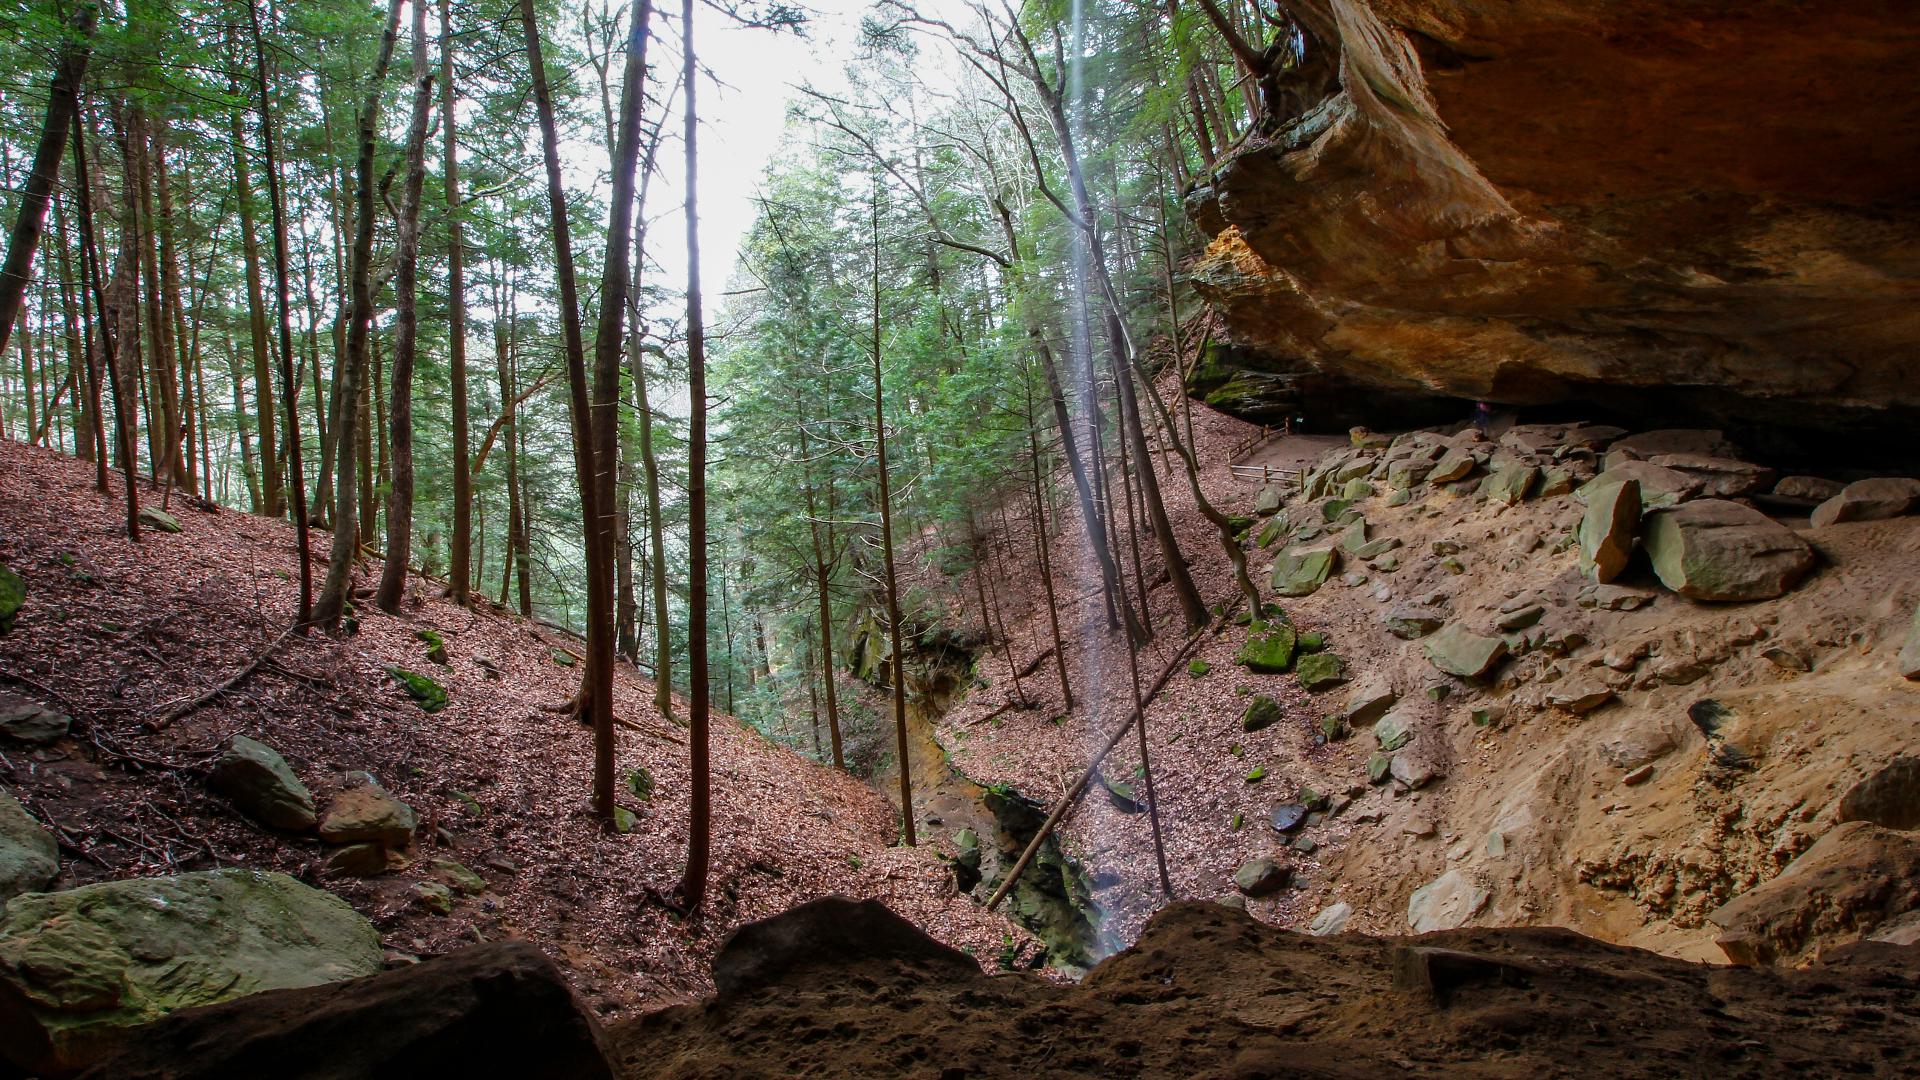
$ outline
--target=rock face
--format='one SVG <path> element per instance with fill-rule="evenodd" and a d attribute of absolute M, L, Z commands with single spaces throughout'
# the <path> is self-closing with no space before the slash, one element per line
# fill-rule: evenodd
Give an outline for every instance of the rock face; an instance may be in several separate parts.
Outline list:
<path fill-rule="evenodd" d="M 1920 680 L 1920 607 L 1916 607 L 1915 615 L 1904 644 L 1897 658 L 1897 667 L 1901 674 L 1909 680 Z"/>
<path fill-rule="evenodd" d="M 1920 840 L 1913 833 L 1891 831 L 1865 821 L 1850 821 L 1832 828 L 1775 878 L 1725 904 L 1708 917 L 1725 932 L 1716 940 L 1731 962 L 1751 965 L 1789 962 L 1824 945 L 1849 941 L 1904 913 L 1920 908 Z"/>
<path fill-rule="evenodd" d="M 340 899 L 278 873 L 219 869 L 164 878 L 130 879 L 13 898 L 0 916 L 0 1049 L 27 1071 L 67 1072 L 98 1059 L 126 1037 L 127 1029 L 183 1008 L 216 1003 L 264 990 L 312 986 L 380 971 L 383 956 L 374 926 Z"/>
<path fill-rule="evenodd" d="M 533 944 L 512 940 L 472 946 L 424 963 L 327 986 L 277 990 L 178 1014 L 139 1029 L 128 1048 L 83 1075 L 91 1080 L 248 1080 L 252 1078 L 537 1076 L 557 1080 L 612 1080 L 603 1034 L 552 962 Z"/>
<path fill-rule="evenodd" d="M 1836 817 L 1840 821 L 1867 821 L 1887 828 L 1907 830 L 1920 828 L 1920 757 L 1901 755 L 1860 781 L 1841 798 Z"/>
<path fill-rule="evenodd" d="M 1750 506 L 1723 500 L 1703 500 L 1651 514 L 1644 521 L 1645 545 L 1657 576 L 1671 590 L 1692 599 L 1712 601 L 1744 601 L 1768 599 L 1781 595 L 1798 583 L 1815 562 L 1812 548 L 1791 531 Z"/>
<path fill-rule="evenodd" d="M 10 793 L 0 789 L 0 903 L 23 893 L 44 889 L 58 873 L 58 848 L 56 842 Z"/>
<path fill-rule="evenodd" d="M 1460 870 L 1454 869 L 1415 891 L 1409 899 L 1407 917 L 1408 926 L 1417 934 L 1456 929 L 1463 925 L 1487 905 L 1491 895 Z"/>
<path fill-rule="evenodd" d="M 1189 212 L 1215 241 L 1192 273 L 1197 288 L 1223 312 L 1237 340 L 1273 356 L 1261 372 L 1333 375 L 1375 386 L 1520 405 L 1582 399 L 1637 415 L 1882 433 L 1892 442 L 1920 407 L 1909 351 L 1919 317 L 1905 300 L 1920 272 L 1907 256 L 1920 229 L 1920 65 L 1881 42 L 1907 39 L 1907 12 L 1876 0 L 1753 6 L 1718 0 L 1688 6 L 1475 0 L 1292 0 L 1309 59 L 1268 96 L 1257 138 L 1189 196 Z"/>
<path fill-rule="evenodd" d="M 228 797 L 240 811 L 270 827 L 303 832 L 313 829 L 317 822 L 314 799 L 278 752 L 266 745 L 242 735 L 235 735 L 212 769 L 208 782 L 212 789 Z"/>

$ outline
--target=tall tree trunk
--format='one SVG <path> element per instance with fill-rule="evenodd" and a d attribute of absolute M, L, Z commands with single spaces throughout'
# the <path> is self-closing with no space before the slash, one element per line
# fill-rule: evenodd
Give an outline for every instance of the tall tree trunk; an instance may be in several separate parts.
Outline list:
<path fill-rule="evenodd" d="M 130 540 L 138 542 L 140 538 L 135 457 L 136 434 L 132 425 L 131 407 L 119 364 L 119 351 L 114 332 L 114 322 L 109 317 L 92 214 L 94 197 L 91 185 L 82 119 L 76 111 L 72 119 L 77 191 L 77 200 L 83 270 L 94 302 L 103 366 L 107 372 L 114 404 L 116 441 L 123 472 L 127 531 Z M 122 234 L 123 251 L 129 237 Z"/>
<path fill-rule="evenodd" d="M 241 113 L 236 110 L 230 117 L 235 188 L 237 196 L 248 305 L 248 323 L 255 391 L 255 422 L 261 461 L 266 464 L 259 482 L 254 512 L 277 518 L 286 513 L 283 479 L 272 464 L 277 460 L 276 425 L 271 388 L 269 333 L 249 164 Z"/>
<path fill-rule="evenodd" d="M 357 136 L 355 229 L 350 262 L 351 291 L 345 369 L 336 373 L 335 383 L 339 414 L 333 425 L 336 462 L 332 545 L 328 574 L 313 609 L 313 620 L 330 631 L 337 630 L 349 594 L 359 532 L 356 454 L 360 423 L 358 405 L 367 370 L 372 310 L 371 265 L 374 224 L 374 161 L 381 91 L 396 43 L 401 0 L 389 0 L 388 16 L 375 64 L 357 119 Z"/>
<path fill-rule="evenodd" d="M 158 214 L 158 244 L 161 291 L 161 318 L 171 344 L 174 374 L 169 379 L 175 383 L 178 418 L 177 440 L 172 449 L 175 480 L 192 493 L 197 479 L 192 442 L 196 425 L 193 404 L 192 365 L 179 260 L 179 244 L 175 229 L 171 178 L 168 167 L 164 124 L 154 129 L 152 163 Z"/>
<path fill-rule="evenodd" d="M 78 114 L 78 95 L 87 66 L 99 11 L 93 2 L 83 2 L 72 15 L 49 89 L 49 97 L 39 143 L 22 192 L 20 207 L 10 234 L 5 262 L 0 265 L 0 353 L 2 353 L 23 301 L 48 206 L 58 175 L 68 136 Z"/>
<path fill-rule="evenodd" d="M 878 499 L 881 521 L 885 589 L 890 638 L 892 699 L 895 724 L 904 844 L 916 847 L 912 784 L 905 701 L 906 675 L 894 550 L 886 437 L 880 313 L 879 270 L 879 183 L 876 175 L 872 201 L 871 334 L 871 356 L 875 405 L 874 435 L 876 440 Z"/>
<path fill-rule="evenodd" d="M 838 557 L 830 558 L 831 534 L 823 541 L 823 527 L 819 517 L 811 471 L 811 454 L 803 410 L 798 428 L 816 588 L 822 672 L 833 761 L 836 768 L 845 769 L 844 749 L 837 708 L 837 694 L 834 677 L 833 618 L 830 593 L 833 569 Z M 829 469 L 827 481 L 831 492 L 832 477 Z"/>
<path fill-rule="evenodd" d="M 433 98 L 426 37 L 426 0 L 413 0 L 411 48 L 414 95 L 405 152 L 406 171 L 398 217 L 395 338 L 389 397 L 390 461 L 384 567 L 374 598 L 377 606 L 393 615 L 399 610 L 411 556 L 414 485 L 412 450 L 413 433 L 412 388 L 418 336 L 418 307 L 419 220 L 425 173 L 425 145 Z"/>
<path fill-rule="evenodd" d="M 1046 501 L 1041 479 L 1040 450 L 1035 432 L 1031 394 L 1029 390 L 1028 407 L 1028 430 L 1032 486 L 1033 520 L 1036 554 L 1046 599 L 1056 672 L 1062 692 L 1063 710 L 1071 712 L 1074 705 L 1065 659 L 1065 648 L 1059 621 L 1058 604 L 1051 562 L 1049 536 L 1046 526 L 1045 505 Z"/>
<path fill-rule="evenodd" d="M 690 399 L 688 500 L 689 504 L 688 676 L 689 680 L 690 817 L 688 856 L 680 888 L 680 901 L 687 910 L 697 910 L 704 900 L 710 863 L 711 785 L 709 754 L 711 695 L 708 665 L 708 583 L 706 456 L 707 415 L 704 326 L 702 320 L 698 225 L 697 68 L 693 29 L 694 0 L 682 0 L 685 176 L 685 214 L 688 264 L 687 317 L 688 394 Z"/>
<path fill-rule="evenodd" d="M 456 604 L 468 604 L 469 583 L 472 578 L 473 510 L 472 474 L 470 468 L 468 397 L 466 362 L 466 320 L 463 237 L 459 188 L 456 96 L 454 80 L 454 37 L 451 27 L 451 0 L 441 0 L 439 12 L 441 35 L 441 121 L 443 128 L 443 181 L 448 212 L 449 352 L 453 469 L 452 535 L 450 539 L 449 596 Z"/>

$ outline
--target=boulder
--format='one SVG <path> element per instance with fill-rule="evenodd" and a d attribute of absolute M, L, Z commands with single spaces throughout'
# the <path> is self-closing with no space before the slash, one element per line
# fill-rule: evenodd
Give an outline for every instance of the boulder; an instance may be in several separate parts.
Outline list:
<path fill-rule="evenodd" d="M 0 635 L 10 632 L 20 610 L 24 603 L 26 591 L 25 581 L 6 566 L 0 563 Z"/>
<path fill-rule="evenodd" d="M 1625 461 L 1600 473 L 1577 490 L 1576 497 L 1591 505 L 1596 498 L 1613 487 L 1631 480 L 1638 483 L 1642 511 L 1676 505 L 1693 497 L 1699 491 L 1700 483 L 1697 479 L 1673 469 L 1640 461 Z"/>
<path fill-rule="evenodd" d="M 928 977 L 979 977 L 980 966 L 967 955 L 934 939 L 877 901 L 830 896 L 799 905 L 773 917 L 739 927 L 726 939 L 713 963 L 712 975 L 721 1001 L 798 972 L 816 971 L 830 980 L 861 961 L 882 958 Z"/>
<path fill-rule="evenodd" d="M 1373 728 L 1373 732 L 1381 750 L 1385 752 L 1395 751 L 1403 747 L 1412 739 L 1414 732 L 1414 722 L 1412 718 L 1399 712 L 1389 712 L 1378 719 Z"/>
<path fill-rule="evenodd" d="M 243 814 L 271 827 L 300 832 L 312 830 L 317 822 L 315 803 L 311 794 L 278 752 L 271 747 L 242 735 L 235 734 L 221 757 L 217 759 L 208 778 L 208 787 L 227 797 Z"/>
<path fill-rule="evenodd" d="M 1750 965 L 1787 964 L 1809 956 L 1823 947 L 1852 940 L 1892 919 L 1920 907 L 1920 835 L 1886 829 L 1866 821 L 1848 821 L 1828 831 L 1776 877 L 1727 902 L 1707 917 L 1724 932 L 1715 940 L 1732 963 Z"/>
<path fill-rule="evenodd" d="M 1920 680 L 1920 606 L 1916 606 L 1915 614 L 1904 644 L 1898 655 L 1896 663 L 1900 674 L 1905 678 L 1911 680 Z"/>
<path fill-rule="evenodd" d="M 1253 507 L 1254 513 L 1258 516 L 1266 517 L 1277 513 L 1285 500 L 1285 490 L 1278 484 L 1263 487 L 1256 495 Z"/>
<path fill-rule="evenodd" d="M 1516 504 L 1527 498 L 1540 478 L 1541 472 L 1538 467 L 1515 461 L 1506 461 L 1498 464 L 1484 481 L 1481 489 L 1492 501 L 1508 505 Z"/>
<path fill-rule="evenodd" d="M 408 694 L 420 707 L 423 712 L 432 713 L 444 708 L 449 700 L 448 693 L 441 684 L 429 676 L 398 667 L 390 667 L 387 672 L 402 685 Z"/>
<path fill-rule="evenodd" d="M 1304 802 L 1278 804 L 1272 808 L 1269 821 L 1273 829 L 1282 834 L 1290 833 L 1299 828 L 1305 823 L 1309 815 L 1309 806 Z"/>
<path fill-rule="evenodd" d="M 1296 664 L 1296 677 L 1303 688 L 1311 692 L 1316 692 L 1346 683 L 1349 678 L 1344 664 L 1338 656 L 1330 652 L 1317 652 L 1300 657 Z"/>
<path fill-rule="evenodd" d="M 1416 790 L 1445 777 L 1445 771 L 1436 757 L 1425 744 L 1415 744 L 1395 754 L 1389 766 L 1389 776 L 1409 788 Z"/>
<path fill-rule="evenodd" d="M 1839 482 L 1818 477 L 1799 475 L 1791 475 L 1779 479 L 1773 487 L 1771 494 L 1787 500 L 1818 503 L 1823 502 L 1840 494 L 1846 486 Z"/>
<path fill-rule="evenodd" d="M 1243 731 L 1250 733 L 1263 730 L 1284 718 L 1284 713 L 1280 705 L 1271 697 L 1264 695 L 1255 695 L 1243 712 L 1241 720 Z"/>
<path fill-rule="evenodd" d="M 1692 453 L 1672 453 L 1651 456 L 1648 460 L 1652 464 L 1672 469 L 1699 481 L 1700 497 L 1733 499 L 1750 497 L 1769 491 L 1777 474 L 1775 470 L 1733 458 Z"/>
<path fill-rule="evenodd" d="M 1478 678 L 1484 676 L 1508 654 L 1509 646 L 1503 639 L 1475 634 L 1459 624 L 1450 624 L 1423 640 L 1423 649 L 1430 662 L 1441 671 L 1464 678 Z"/>
<path fill-rule="evenodd" d="M 387 848 L 379 844 L 363 842 L 346 845 L 333 849 L 328 855 L 323 865 L 323 873 L 330 877 L 352 877 L 359 878 L 374 877 L 386 872 L 394 861 Z"/>
<path fill-rule="evenodd" d="M 1234 883 L 1241 893 L 1249 897 L 1261 897 L 1273 894 L 1287 887 L 1292 877 L 1291 870 L 1270 857 L 1260 857 L 1243 864 L 1234 874 Z"/>
<path fill-rule="evenodd" d="M 1389 485 L 1398 492 L 1408 490 L 1431 473 L 1434 466 L 1432 462 L 1423 458 L 1407 458 L 1392 462 L 1387 468 L 1386 479 Z"/>
<path fill-rule="evenodd" d="M 1306 933 L 1312 936 L 1330 936 L 1342 933 L 1350 919 L 1353 912 L 1351 905 L 1345 902 L 1336 902 L 1318 912 L 1307 926 Z"/>
<path fill-rule="evenodd" d="M 1591 496 L 1578 528 L 1581 573 L 1597 582 L 1610 582 L 1625 570 L 1632 554 L 1641 510 L 1639 481 L 1630 478 L 1596 492 Z"/>
<path fill-rule="evenodd" d="M 1690 599 L 1712 601 L 1745 601 L 1775 598 L 1793 587 L 1815 564 L 1814 550 L 1793 532 L 1754 508 L 1730 501 L 1706 499 L 1648 515 L 1643 524 L 1644 542 L 1657 576 L 1666 587 Z"/>
<path fill-rule="evenodd" d="M 412 844 L 417 823 L 414 810 L 369 780 L 337 794 L 319 825 L 320 839 L 331 844 L 376 843 L 388 848 L 405 848 Z"/>
<path fill-rule="evenodd" d="M 1376 722 L 1398 699 L 1385 675 L 1373 675 L 1362 681 L 1349 692 L 1346 707 L 1342 717 L 1348 726 L 1355 728 Z"/>
<path fill-rule="evenodd" d="M 326 986 L 276 990 L 171 1016 L 137 1030 L 130 1046 L 84 1075 L 89 1080 L 247 1080 L 262 1077 L 314 1079 L 342 1077 L 539 1077 L 554 1080 L 613 1080 L 605 1035 L 554 964 L 531 942 L 508 940 L 472 946 L 418 964 Z"/>
<path fill-rule="evenodd" d="M 1619 735 L 1599 743 L 1599 750 L 1603 758 L 1614 767 L 1630 772 L 1652 762 L 1676 749 L 1677 745 L 1672 735 L 1665 727 L 1636 725 Z"/>
<path fill-rule="evenodd" d="M 1603 684 L 1581 679 L 1571 679 L 1553 684 L 1544 697 L 1546 704 L 1579 715 L 1594 711 L 1614 698 L 1614 691 Z"/>
<path fill-rule="evenodd" d="M 1496 626 L 1503 631 L 1518 631 L 1526 629 L 1536 624 L 1544 617 L 1545 607 L 1539 604 L 1529 604 L 1500 615 L 1496 622 Z"/>
<path fill-rule="evenodd" d="M 1297 634 L 1291 626 L 1279 625 L 1262 632 L 1256 629 L 1250 630 L 1248 639 L 1236 653 L 1235 661 L 1257 674 L 1278 674 L 1286 672 L 1293 665 L 1297 644 Z"/>
<path fill-rule="evenodd" d="M 1812 511 L 1811 523 L 1815 528 L 1847 521 L 1876 520 L 1900 516 L 1920 505 L 1920 480 L 1896 477 L 1867 479 L 1848 484 L 1841 492 L 1822 503 Z"/>
<path fill-rule="evenodd" d="M 383 964 L 379 935 L 370 922 L 337 897 L 278 873 L 224 868 L 169 877 L 119 880 L 61 892 L 29 894 L 11 899 L 0 918 L 0 1050 L 27 1071 L 67 1073 L 94 1062 L 118 1046 L 143 1039 L 128 1030 L 180 1009 L 215 1004 L 262 991 L 312 986 L 378 972 Z M 285 1075 L 277 1068 L 260 1075 Z"/>
<path fill-rule="evenodd" d="M 179 520 L 171 514 L 157 507 L 148 505 L 140 507 L 137 516 L 140 523 L 150 529 L 163 533 L 176 534 L 183 530 Z"/>
<path fill-rule="evenodd" d="M 1841 797 L 1836 816 L 1838 822 L 1866 821 L 1886 828 L 1908 830 L 1920 828 L 1920 757 L 1904 754 L 1895 757 L 1887 764 L 1859 781 Z"/>
<path fill-rule="evenodd" d="M 58 847 L 55 838 L 7 791 L 0 789 L 0 903 L 22 894 L 46 889 L 58 873 Z"/>
<path fill-rule="evenodd" d="M 1618 438 L 1611 443 L 1612 450 L 1623 451 L 1641 458 L 1652 458 L 1659 455 L 1684 454 L 1737 458 L 1740 453 L 1739 447 L 1727 439 L 1722 431 L 1713 429 L 1675 429 L 1650 430 Z"/>
<path fill-rule="evenodd" d="M 1339 552 L 1334 546 L 1329 545 L 1312 548 L 1287 548 L 1277 556 L 1273 565 L 1271 582 L 1274 594 L 1285 597 L 1298 597 L 1312 594 L 1324 584 L 1339 562 Z"/>
<path fill-rule="evenodd" d="M 1389 632 L 1400 638 L 1410 640 L 1419 638 L 1431 633 L 1445 624 L 1445 613 L 1436 608 L 1425 606 L 1402 606 L 1390 610 L 1382 617 Z"/>
<path fill-rule="evenodd" d="M 1485 908 L 1490 899 L 1490 892 L 1478 885 L 1460 869 L 1454 869 L 1414 891 L 1408 902 L 1407 923 L 1414 933 L 1426 933 L 1458 928 Z"/>
<path fill-rule="evenodd" d="M 1436 486 L 1465 478 L 1479 466 L 1479 459 L 1468 450 L 1455 448 L 1447 451 L 1434 465 L 1425 478 Z"/>
<path fill-rule="evenodd" d="M 68 733 L 71 723 L 68 716 L 29 700 L 0 693 L 0 735 L 31 744 L 42 745 L 54 742 Z"/>

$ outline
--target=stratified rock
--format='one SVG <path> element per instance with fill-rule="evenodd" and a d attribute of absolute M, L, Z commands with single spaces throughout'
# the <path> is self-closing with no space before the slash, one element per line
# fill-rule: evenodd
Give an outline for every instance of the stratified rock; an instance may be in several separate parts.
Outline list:
<path fill-rule="evenodd" d="M 19 611 L 24 603 L 26 592 L 25 582 L 7 566 L 0 564 L 0 635 L 11 631 Z"/>
<path fill-rule="evenodd" d="M 319 826 L 320 839 L 332 844 L 377 843 L 389 848 L 405 848 L 412 844 L 417 823 L 416 815 L 410 807 L 374 783 L 366 782 L 342 792 L 335 797 Z"/>
<path fill-rule="evenodd" d="M 72 721 L 68 716 L 29 700 L 6 694 L 0 694 L 0 734 L 19 741 L 37 745 L 52 743 L 68 733 Z"/>
<path fill-rule="evenodd" d="M 1351 917 L 1353 910 L 1350 904 L 1343 902 L 1336 902 L 1317 913 L 1307 926 L 1306 933 L 1312 936 L 1330 936 L 1342 933 Z"/>
<path fill-rule="evenodd" d="M 1836 816 L 1837 821 L 1866 821 L 1886 828 L 1907 830 L 1920 828 L 1920 757 L 1901 755 L 1855 784 L 1841 799 Z"/>
<path fill-rule="evenodd" d="M 1846 521 L 1877 520 L 1900 516 L 1920 505 L 1920 480 L 1905 478 L 1874 478 L 1848 484 L 1840 493 L 1817 506 L 1810 517 L 1813 527 L 1822 527 Z"/>
<path fill-rule="evenodd" d="M 1698 601 L 1745 601 L 1775 598 L 1793 587 L 1813 566 L 1816 558 L 1810 546 L 1787 528 L 1751 507 L 1728 501 L 1706 499 L 1648 515 L 1643 524 L 1644 543 L 1657 576 L 1668 589 Z"/>
<path fill-rule="evenodd" d="M 86 1080 L 254 1080 L 267 1077 L 319 1078 L 376 1077 L 539 1077 L 543 1080 L 613 1080 L 604 1034 L 552 961 L 530 942 L 510 940 L 468 947 L 426 962 L 323 987 L 277 990 L 172 1016 L 137 1030 L 126 1049 L 85 1074 Z"/>
<path fill-rule="evenodd" d="M 1722 431 L 1713 429 L 1669 428 L 1643 431 L 1618 438 L 1612 442 L 1611 448 L 1645 459 L 1672 454 L 1686 454 L 1730 458 L 1739 458 L 1740 448 L 1727 439 Z"/>
<path fill-rule="evenodd" d="M 1344 663 L 1338 656 L 1330 652 L 1317 652 L 1300 657 L 1296 663 L 1296 676 L 1301 686 L 1309 691 L 1316 692 L 1343 684 L 1349 680 Z"/>
<path fill-rule="evenodd" d="M 1454 869 L 1414 891 L 1408 902 L 1407 923 L 1414 933 L 1426 933 L 1459 928 L 1484 908 L 1490 900 L 1490 892 L 1478 885 L 1460 869 Z"/>
<path fill-rule="evenodd" d="M 1271 697 L 1264 695 L 1255 695 L 1244 711 L 1241 719 L 1243 731 L 1250 733 L 1260 731 L 1283 719 L 1284 714 L 1279 704 Z"/>
<path fill-rule="evenodd" d="M 1711 914 L 1708 920 L 1725 931 L 1716 941 L 1731 962 L 1745 965 L 1790 963 L 1822 947 L 1851 939 L 1920 906 L 1920 835 L 1886 829 L 1866 821 L 1848 821 L 1828 831 L 1775 878 L 1729 901 Z"/>
<path fill-rule="evenodd" d="M 1656 454 L 1648 459 L 1652 464 L 1672 469 L 1696 479 L 1700 485 L 1698 494 L 1702 497 L 1732 499 L 1750 497 L 1769 490 L 1777 473 L 1773 469 L 1732 458 L 1691 453 Z"/>
<path fill-rule="evenodd" d="M 1271 584 L 1275 595 L 1286 597 L 1298 597 L 1310 595 L 1322 586 L 1339 563 L 1339 551 L 1331 545 L 1312 548 L 1289 548 L 1282 551 L 1273 564 Z"/>
<path fill-rule="evenodd" d="M 1297 643 L 1297 634 L 1291 626 L 1279 625 L 1265 631 L 1251 630 L 1248 639 L 1236 653 L 1235 660 L 1252 672 L 1259 674 L 1278 674 L 1286 672 L 1293 664 Z"/>
<path fill-rule="evenodd" d="M 1610 582 L 1625 569 L 1631 557 L 1641 510 L 1640 488 L 1638 480 L 1629 478 L 1620 483 L 1598 490 L 1590 497 L 1578 529 L 1581 572 L 1599 583 Z"/>
<path fill-rule="evenodd" d="M 1510 650 L 1504 639 L 1475 634 L 1459 624 L 1450 624 L 1423 640 L 1423 649 L 1430 662 L 1442 671 L 1465 678 L 1479 678 L 1488 673 Z"/>
<path fill-rule="evenodd" d="M 1613 487 L 1631 480 L 1638 484 L 1641 509 L 1645 511 L 1675 505 L 1694 497 L 1701 485 L 1698 480 L 1676 470 L 1642 461 L 1626 461 L 1600 473 L 1578 489 L 1575 496 L 1590 505 L 1601 495 Z"/>
<path fill-rule="evenodd" d="M 1269 857 L 1259 857 L 1244 864 L 1234 873 L 1234 884 L 1247 897 L 1263 897 L 1282 890 L 1290 883 L 1292 875 L 1291 870 Z"/>
<path fill-rule="evenodd" d="M 1579 715 L 1593 711 L 1614 698 L 1614 691 L 1603 684 L 1581 680 L 1566 680 L 1553 685 L 1544 698 L 1548 705 Z"/>
<path fill-rule="evenodd" d="M 1897 658 L 1897 667 L 1902 676 L 1910 680 L 1920 680 L 1920 606 L 1917 605 L 1914 618 L 1905 642 Z"/>
<path fill-rule="evenodd" d="M 228 798 L 244 814 L 274 828 L 303 832 L 313 829 L 317 821 L 314 798 L 279 753 L 271 747 L 242 735 L 235 734 L 221 757 L 216 761 L 208 778 L 208 787 Z"/>
<path fill-rule="evenodd" d="M 1355 728 L 1374 723 L 1393 705 L 1398 698 L 1385 675 L 1368 676 L 1349 692 L 1346 708 L 1342 716 L 1347 725 Z"/>
<path fill-rule="evenodd" d="M 58 873 L 58 847 L 55 838 L 42 827 L 9 792 L 0 788 L 0 903 L 23 893 L 40 891 L 48 886 Z"/>
<path fill-rule="evenodd" d="M 182 531 L 182 526 L 176 517 L 160 508 L 149 505 L 140 507 L 137 517 L 140 523 L 148 528 L 165 533 L 175 534 Z"/>
<path fill-rule="evenodd" d="M 217 1003 L 266 990 L 311 986 L 377 972 L 383 962 L 378 934 L 370 923 L 340 899 L 278 873 L 224 869 L 167 877 L 118 880 L 61 892 L 28 894 L 9 901 L 0 919 L 0 1032 L 0 1050 L 26 1070 L 63 1074 L 84 1066 L 131 1039 L 129 1029 L 180 1009 Z"/>
<path fill-rule="evenodd" d="M 1782 498 L 1800 501 L 1823 502 L 1841 493 L 1845 486 L 1839 482 L 1818 477 L 1799 475 L 1789 475 L 1781 478 L 1774 486 L 1771 493 Z"/>

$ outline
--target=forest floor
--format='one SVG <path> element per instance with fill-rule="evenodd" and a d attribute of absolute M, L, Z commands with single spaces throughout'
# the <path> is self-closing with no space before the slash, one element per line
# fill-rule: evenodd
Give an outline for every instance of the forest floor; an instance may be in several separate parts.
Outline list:
<path fill-rule="evenodd" d="M 232 511 L 207 513 L 174 499 L 181 534 L 145 531 L 137 546 L 126 541 L 122 496 L 97 493 L 88 464 L 10 441 L 0 442 L 0 561 L 27 580 L 28 599 L 11 634 L 0 636 L 0 688 L 71 714 L 74 734 L 48 747 L 0 753 L 0 781 L 61 839 L 60 889 L 105 879 L 231 866 L 281 870 L 334 890 L 375 921 L 390 952 L 420 957 L 511 934 L 543 944 L 603 1016 L 704 994 L 712 955 L 731 928 L 828 893 L 880 899 L 942 940 L 985 958 L 1029 936 L 956 892 L 938 840 L 915 849 L 897 848 L 898 816 L 882 796 L 855 778 L 809 761 L 721 714 L 713 719 L 713 875 L 703 915 L 686 924 L 648 895 L 672 892 L 684 864 L 688 814 L 685 730 L 653 711 L 651 683 L 622 668 L 615 685 L 619 714 L 643 730 L 620 729 L 619 769 L 645 768 L 655 783 L 646 802 L 625 796 L 640 822 L 626 835 L 607 833 L 588 811 L 592 746 L 589 730 L 551 709 L 570 697 L 580 673 L 555 658 L 582 651 L 579 641 L 482 603 L 470 611 L 443 600 L 435 583 L 412 577 L 398 617 L 361 602 L 357 635 L 288 637 L 248 680 L 161 731 L 149 730 L 166 712 L 249 665 L 290 623 L 297 603 L 297 564 L 292 526 Z M 420 842 L 411 866 L 370 879 L 321 876 L 326 849 L 314 838 L 265 831 L 207 792 L 204 775 L 223 742 L 239 732 L 282 752 L 323 807 L 354 770 L 365 770 L 418 812 Z M 454 858 L 482 874 L 489 888 L 438 916 L 409 896 L 433 858 Z M 386 671 L 395 665 L 432 674 L 451 696 L 445 709 L 424 714 Z M 449 665 L 430 663 L 419 630 L 443 635 Z M 315 577 L 324 576 L 327 534 L 315 532 Z"/>

